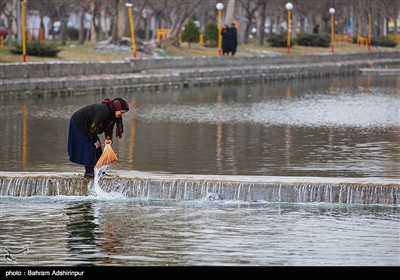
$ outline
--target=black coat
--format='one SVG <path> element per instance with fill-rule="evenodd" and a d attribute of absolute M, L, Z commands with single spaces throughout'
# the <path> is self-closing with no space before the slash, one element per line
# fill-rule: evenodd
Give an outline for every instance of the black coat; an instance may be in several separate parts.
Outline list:
<path fill-rule="evenodd" d="M 227 28 L 222 29 L 221 33 L 222 37 L 222 53 L 225 54 L 229 54 L 227 53 L 231 52 L 230 40 L 229 38 L 230 34 L 229 31 L 229 27 L 225 27 Z"/>
<path fill-rule="evenodd" d="M 236 52 L 237 48 L 237 43 L 238 45 L 237 38 L 237 29 L 234 27 L 230 27 L 232 28 L 229 28 L 230 35 L 230 39 L 231 49 L 232 55 Z"/>
<path fill-rule="evenodd" d="M 105 136 L 109 136 L 112 140 L 112 135 L 115 122 L 112 118 L 108 105 L 103 103 L 97 103 L 88 105 L 80 109 L 73 114 L 72 117 L 77 127 L 84 138 L 84 139 L 89 140 L 94 144 L 97 140 L 97 135 L 100 134 L 105 133 Z"/>
<path fill-rule="evenodd" d="M 234 55 L 237 49 L 237 29 L 233 27 L 226 27 L 221 31 L 222 39 L 222 50 L 223 54 L 227 54 L 232 53 L 232 55 Z"/>

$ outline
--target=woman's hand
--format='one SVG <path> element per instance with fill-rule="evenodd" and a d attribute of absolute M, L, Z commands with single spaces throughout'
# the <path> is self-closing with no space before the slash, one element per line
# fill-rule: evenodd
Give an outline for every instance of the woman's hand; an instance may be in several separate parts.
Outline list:
<path fill-rule="evenodd" d="M 105 145 L 110 144 L 111 146 L 112 142 L 112 141 L 108 136 L 105 141 Z"/>
<path fill-rule="evenodd" d="M 101 144 L 99 140 L 97 140 L 94 144 L 97 150 L 101 145 Z"/>

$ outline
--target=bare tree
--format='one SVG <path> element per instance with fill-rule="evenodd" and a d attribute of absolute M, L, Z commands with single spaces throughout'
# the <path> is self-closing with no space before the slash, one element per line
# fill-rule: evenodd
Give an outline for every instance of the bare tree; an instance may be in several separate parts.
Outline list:
<path fill-rule="evenodd" d="M 266 16 L 267 0 L 261 0 L 259 1 L 260 11 L 260 17 L 259 15 L 260 20 L 258 22 L 258 26 L 257 30 L 259 31 L 258 36 L 258 45 L 263 45 L 264 43 L 265 28 Z"/>
<path fill-rule="evenodd" d="M 60 39 L 61 45 L 65 46 L 66 44 L 66 30 L 68 18 L 68 5 L 67 1 L 62 1 L 58 2 L 60 3 L 56 2 L 55 9 L 59 19 L 60 23 Z"/>
<path fill-rule="evenodd" d="M 114 3 L 113 8 L 114 10 L 113 15 L 113 19 L 111 36 L 109 43 L 116 44 L 120 41 L 119 40 L 118 34 L 119 34 L 118 30 L 119 24 L 118 26 L 119 12 L 120 12 L 119 5 L 120 0 L 114 0 L 113 3 Z"/>
<path fill-rule="evenodd" d="M 85 38 L 85 23 L 87 8 L 88 7 L 86 2 L 82 2 L 84 3 L 80 3 L 81 10 L 80 13 L 80 24 L 78 40 L 78 44 L 80 45 L 84 44 Z"/>
<path fill-rule="evenodd" d="M 358 35 L 366 36 L 370 24 L 372 36 L 384 35 L 388 27 L 389 19 L 393 19 L 395 27 L 393 31 L 394 35 L 398 34 L 397 20 L 400 8 L 400 0 L 237 0 L 192 0 L 188 1 L 176 0 L 132 0 L 134 25 L 135 31 L 139 31 L 140 36 L 145 40 L 155 39 L 157 29 L 162 28 L 171 30 L 161 43 L 162 46 L 179 46 L 179 36 L 188 19 L 200 22 L 200 30 L 204 32 L 205 27 L 208 22 L 216 22 L 218 13 L 215 7 L 219 1 L 226 5 L 223 14 L 227 23 L 235 18 L 240 20 L 238 34 L 240 43 L 247 44 L 251 28 L 257 27 L 257 44 L 262 45 L 264 41 L 264 26 L 266 22 L 270 22 L 270 32 L 280 33 L 286 28 L 284 23 L 287 22 L 287 12 L 284 5 L 288 2 L 292 2 L 293 6 L 292 17 L 292 36 L 296 36 L 296 32 L 309 32 L 314 24 L 320 24 L 322 33 L 330 33 L 330 19 L 329 8 L 335 8 L 335 33 L 346 33 L 351 30 L 353 36 Z M 43 18 L 49 16 L 52 28 L 54 21 L 61 21 L 60 36 L 61 45 L 65 45 L 68 39 L 65 33 L 68 20 L 73 13 L 79 15 L 80 24 L 79 29 L 79 44 L 83 44 L 85 39 L 85 16 L 90 13 L 92 17 L 91 32 L 90 32 L 93 43 L 108 37 L 110 43 L 119 44 L 122 37 L 130 37 L 130 31 L 126 1 L 116 0 L 28 0 L 27 11 L 38 11 L 41 20 L 40 27 L 43 28 Z M 1 0 L 0 5 L 0 16 L 5 17 L 7 22 L 8 33 L 13 34 L 12 26 L 18 21 L 16 9 L 20 0 Z M 110 35 L 104 27 L 107 19 L 112 19 Z M 8 36 L 8 45 L 12 46 L 12 36 Z M 372 21 L 368 22 L 370 16 Z"/>
<path fill-rule="evenodd" d="M 13 0 L 2 0 L 0 3 L 0 15 L 5 15 L 7 23 L 7 38 L 8 46 L 11 47 L 12 45 L 12 27 L 13 21 L 17 21 L 17 19 L 15 16 L 15 4 Z"/>
<path fill-rule="evenodd" d="M 125 1 L 119 1 L 118 6 L 118 16 L 117 20 L 118 24 L 118 38 L 120 39 L 123 37 L 129 37 L 130 32 L 129 29 L 128 11 L 126 6 L 125 5 Z"/>
<path fill-rule="evenodd" d="M 174 3 L 173 11 L 170 16 L 172 22 L 172 26 L 165 43 L 176 47 L 180 47 L 179 39 L 179 35 L 186 21 L 189 17 L 200 4 L 202 0 L 197 0 L 190 3 L 178 1 Z"/>
<path fill-rule="evenodd" d="M 99 39 L 99 28 L 100 30 L 99 24 L 100 26 L 99 19 L 99 9 L 101 4 L 97 1 L 91 1 L 90 6 L 90 11 L 92 16 L 91 19 L 91 30 L 90 35 L 91 35 L 90 39 L 92 43 L 97 43 Z"/>
<path fill-rule="evenodd" d="M 48 15 L 53 7 L 53 6 L 51 2 L 52 1 L 29 0 L 27 3 L 27 10 L 30 11 L 34 11 L 38 12 L 40 20 L 40 29 L 39 34 L 40 36 L 44 35 L 44 29 L 45 31 L 44 24 L 44 17 Z M 44 38 L 39 38 L 40 40 L 45 38 L 43 37 Z"/>
<path fill-rule="evenodd" d="M 285 18 L 287 14 L 285 8 L 285 2 L 283 1 L 275 1 L 271 3 L 270 7 L 271 13 L 270 11 L 271 17 L 271 25 L 270 29 L 272 33 L 274 28 L 275 29 L 277 34 L 281 34 L 281 23 Z"/>
<path fill-rule="evenodd" d="M 236 1 L 234 0 L 229 0 L 226 9 L 226 23 L 229 24 L 233 22 L 234 20 L 235 4 Z"/>
<path fill-rule="evenodd" d="M 244 31 L 244 44 L 248 44 L 248 39 L 250 34 L 250 30 L 254 21 L 256 17 L 256 13 L 257 13 L 259 8 L 260 8 L 261 3 L 256 0 L 239 0 L 240 5 L 241 5 L 245 12 L 245 17 L 246 19 Z"/>

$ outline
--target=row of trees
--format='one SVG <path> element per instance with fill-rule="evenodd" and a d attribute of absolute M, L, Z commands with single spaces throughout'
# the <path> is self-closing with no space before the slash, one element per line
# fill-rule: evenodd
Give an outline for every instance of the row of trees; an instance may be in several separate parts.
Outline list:
<path fill-rule="evenodd" d="M 256 36 L 261 46 L 265 40 L 265 23 L 269 23 L 269 29 L 278 34 L 285 31 L 287 19 L 285 4 L 290 1 L 293 5 L 292 16 L 292 36 L 296 37 L 297 33 L 311 32 L 312 27 L 316 24 L 320 24 L 320 32 L 329 32 L 330 24 L 329 8 L 333 7 L 335 11 L 335 32 L 340 33 L 345 33 L 351 21 L 352 33 L 367 36 L 368 20 L 370 14 L 372 19 L 371 26 L 371 36 L 382 36 L 388 29 L 388 23 L 392 18 L 395 24 L 394 35 L 397 36 L 397 20 L 400 10 L 400 0 L 395 0 L 231 0 L 87 0 L 26 0 L 26 16 L 37 14 L 41 20 L 41 27 L 44 27 L 43 18 L 48 17 L 52 22 L 61 21 L 59 38 L 62 45 L 66 45 L 66 35 L 67 23 L 72 14 L 79 15 L 80 20 L 79 35 L 79 43 L 82 44 L 88 39 L 93 42 L 107 40 L 111 43 L 119 44 L 122 37 L 130 37 L 129 23 L 126 2 L 132 2 L 135 33 L 142 34 L 142 40 L 147 41 L 155 38 L 157 29 L 164 28 L 171 29 L 164 43 L 179 46 L 179 35 L 189 19 L 199 23 L 202 33 L 209 22 L 218 22 L 216 6 L 219 1 L 224 5 L 222 23 L 236 22 L 239 30 L 238 39 L 240 43 L 247 43 L 252 30 L 257 29 Z M 6 20 L 9 35 L 18 29 L 13 30 L 12 26 L 18 26 L 18 6 L 21 0 L 2 0 L 0 5 L 0 17 Z M 91 17 L 90 37 L 85 36 L 84 18 L 88 13 Z M 111 22 L 109 30 L 104 30 L 102 23 L 106 19 Z M 12 40 L 10 35 L 8 39 L 11 46 Z"/>

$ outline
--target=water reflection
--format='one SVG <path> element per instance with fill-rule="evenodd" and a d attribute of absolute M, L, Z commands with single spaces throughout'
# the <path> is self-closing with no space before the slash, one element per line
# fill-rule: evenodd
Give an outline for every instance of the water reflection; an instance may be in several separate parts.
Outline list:
<path fill-rule="evenodd" d="M 273 203 L 242 203 L 235 201 L 215 201 L 203 200 L 181 201 L 156 201 L 129 199 L 97 199 L 93 197 L 45 197 L 11 198 L 0 200 L 0 205 L 3 214 L 0 220 L 2 244 L 10 248 L 19 247 L 23 244 L 29 244 L 29 253 L 18 258 L 18 265 L 31 266 L 54 265 L 83 266 L 93 265 L 154 266 L 195 265 L 206 266 L 246 265 L 255 266 L 285 265 L 298 266 L 332 265 L 361 266 L 380 265 L 384 266 L 399 265 L 399 247 L 392 244 L 398 244 L 399 238 L 398 233 L 400 221 L 397 207 L 328 204 L 310 203 L 305 204 Z"/>
<path fill-rule="evenodd" d="M 95 239 L 95 234 L 94 232 L 97 226 L 95 222 L 94 214 L 91 208 L 91 203 L 89 202 L 87 203 L 82 203 L 69 205 L 65 210 L 65 213 L 68 219 L 68 222 L 66 226 L 66 231 L 68 235 L 67 239 L 66 237 L 69 256 L 67 260 L 66 259 L 67 264 L 74 265 L 85 264 L 80 262 L 80 255 L 89 255 L 95 253 L 96 244 Z M 90 259 L 90 256 L 85 258 Z"/>
<path fill-rule="evenodd" d="M 243 175 L 350 177 L 399 177 L 400 147 L 399 88 L 399 76 L 355 76 L 307 80 L 279 81 L 258 84 L 228 85 L 217 87 L 187 88 L 175 90 L 118 93 L 130 102 L 132 109 L 124 118 L 125 130 L 124 138 L 114 140 L 113 147 L 120 159 L 110 167 L 119 170 L 132 170 L 169 173 Z M 0 163 L 3 171 L 72 171 L 82 173 L 81 167 L 71 163 L 67 159 L 66 145 L 68 122 L 70 115 L 84 104 L 97 102 L 107 96 L 103 94 L 23 100 L 1 101 L 1 111 L 0 136 L 4 139 L 0 148 Z"/>
<path fill-rule="evenodd" d="M 69 234 L 67 241 L 69 252 L 69 257 L 66 262 L 67 265 L 83 265 L 112 264 L 111 255 L 115 255 L 118 251 L 119 243 L 115 236 L 116 227 L 114 221 L 105 221 L 105 219 L 102 215 L 98 206 L 95 205 L 91 202 L 86 202 L 82 203 L 75 203 L 66 209 L 66 213 L 71 222 L 67 224 L 67 231 Z M 82 259 L 86 259 L 88 262 L 82 262 Z"/>
<path fill-rule="evenodd" d="M 256 203 L 222 200 L 217 201 L 203 200 L 168 201 L 130 199 L 122 196 L 89 197 L 61 196 L 3 197 L 0 201 L 0 236 L 3 248 L 18 249 L 24 244 L 29 245 L 29 253 L 18 257 L 18 265 L 34 266 L 57 265 L 90 266 L 172 266 L 176 265 L 217 266 L 268 266 L 279 265 L 302 266 L 335 265 L 358 266 L 399 266 L 399 260 L 399 233 L 400 222 L 398 206 L 329 204 L 321 203 Z M 291 176 L 374 177 L 399 178 L 400 147 L 399 118 L 400 77 L 359 76 L 308 80 L 270 82 L 264 84 L 228 85 L 221 87 L 191 88 L 153 92 L 129 92 L 117 94 L 129 100 L 132 109 L 124 118 L 125 130 L 124 138 L 116 140 L 113 145 L 119 159 L 110 168 L 120 170 L 156 171 L 169 173 Z M 68 162 L 66 146 L 68 124 L 71 114 L 82 105 L 100 101 L 107 96 L 100 94 L 82 96 L 2 101 L 0 129 L 0 162 L 2 171 L 75 171 L 82 175 L 81 168 Z M 1 265 L 15 265 L 2 260 Z"/>

